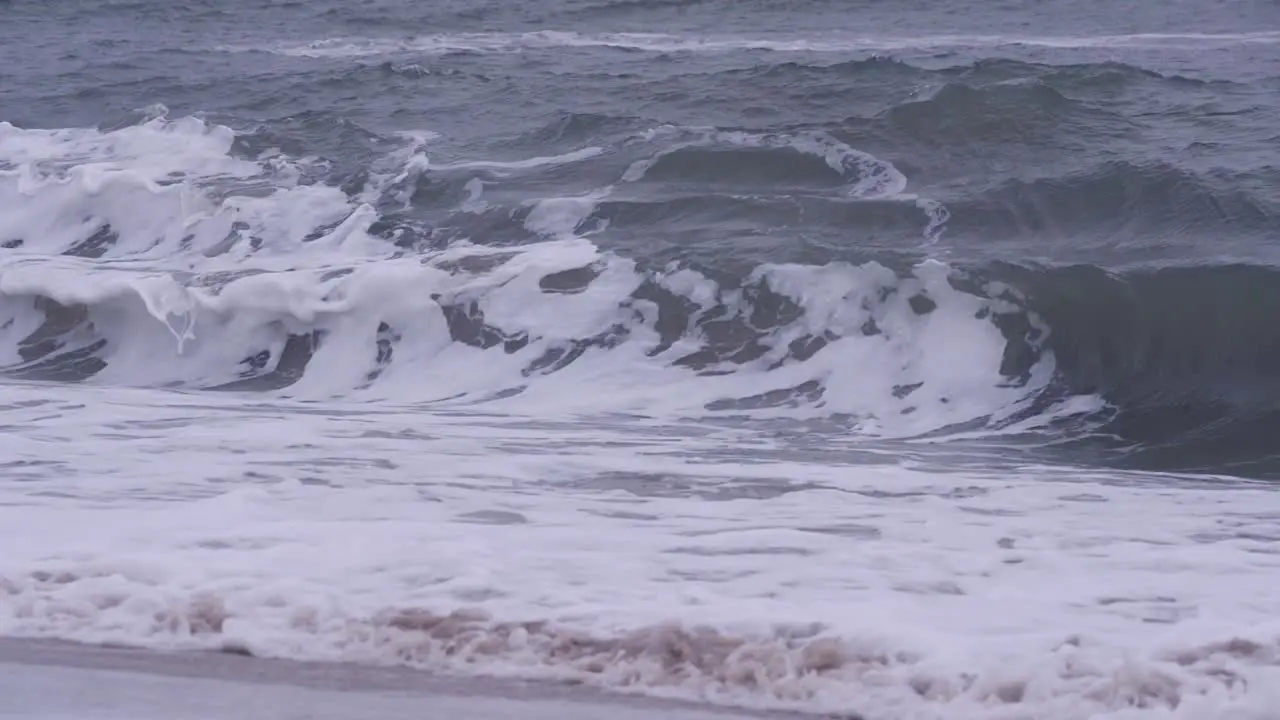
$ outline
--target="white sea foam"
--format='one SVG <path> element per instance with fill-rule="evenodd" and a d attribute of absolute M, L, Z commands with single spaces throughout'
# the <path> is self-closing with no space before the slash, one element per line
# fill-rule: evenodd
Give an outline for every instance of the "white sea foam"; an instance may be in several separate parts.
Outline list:
<path fill-rule="evenodd" d="M 339 402 L 320 405 L 143 390 L 9 386 L 5 418 L 24 429 L 1 440 L 9 481 L 0 488 L 0 633 L 173 647 L 244 649 L 259 655 L 411 665 L 440 671 L 570 679 L 625 691 L 694 697 L 736 704 L 859 713 L 865 718 L 1265 718 L 1274 707 L 1280 672 L 1280 592 L 1275 583 L 1275 515 L 1270 490 L 1176 484 L 1172 478 L 1066 473 L 1034 467 L 997 475 L 920 472 L 898 467 L 789 461 L 757 436 L 694 426 L 568 424 Z"/>
<path fill-rule="evenodd" d="M 588 147 L 555 156 L 536 157 L 513 161 L 465 161 L 438 166 L 447 169 L 526 169 L 577 162 L 600 155 L 604 149 L 597 147 Z"/>

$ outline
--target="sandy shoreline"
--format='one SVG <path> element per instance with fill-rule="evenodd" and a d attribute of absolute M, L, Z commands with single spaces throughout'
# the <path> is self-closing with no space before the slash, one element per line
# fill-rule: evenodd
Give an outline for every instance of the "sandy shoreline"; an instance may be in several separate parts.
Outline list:
<path fill-rule="evenodd" d="M 305 718 L 409 719 L 492 720 L 512 718 L 582 720 L 607 717 L 613 720 L 730 720 L 734 718 L 814 718 L 810 715 L 748 711 L 612 694 L 587 687 L 503 679 L 443 677 L 411 669 L 266 659 L 205 652 L 161 652 L 139 649 L 95 646 L 48 640 L 0 638 L 0 717 L 47 718 L 172 718 L 179 707 L 181 718 L 211 720 Z"/>

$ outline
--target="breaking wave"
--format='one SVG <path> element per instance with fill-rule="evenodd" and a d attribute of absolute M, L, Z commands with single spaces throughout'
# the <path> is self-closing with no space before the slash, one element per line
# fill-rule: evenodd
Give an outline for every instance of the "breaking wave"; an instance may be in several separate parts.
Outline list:
<path fill-rule="evenodd" d="M 1116 274 L 1099 268 L 949 263 L 927 257 L 931 245 L 974 210 L 914 195 L 895 166 L 819 130 L 769 133 L 665 127 L 628 135 L 619 144 L 533 158 L 433 162 L 429 132 L 362 141 L 383 153 L 364 167 L 336 169 L 320 158 L 283 154 L 263 132 L 242 134 L 192 118 L 167 120 L 159 108 L 141 122 L 111 130 L 26 130 L 0 123 L 0 201 L 11 209 L 0 220 L 0 359 L 6 374 L 27 379 L 282 393 L 299 397 L 378 397 L 428 405 L 494 404 L 509 410 L 838 420 L 853 434 L 910 438 L 1013 428 L 1088 437 L 1132 463 L 1185 469 L 1190 446 L 1203 461 L 1195 468 L 1234 467 L 1270 474 L 1276 360 L 1267 313 L 1273 270 L 1250 266 L 1153 269 Z M 870 258 L 813 251 L 794 260 L 768 261 L 749 249 L 761 225 L 751 214 L 788 200 L 884 211 L 915 223 L 916 260 L 893 254 Z M 610 245 L 610 235 L 701 215 L 724 236 L 695 250 L 654 238 L 647 253 Z M 587 165 L 612 171 L 615 182 L 563 197 L 532 198 L 520 189 L 528 177 Z M 1041 209 L 1081 191 L 1062 184 L 1026 201 Z M 1269 223 L 1267 209 L 1245 204 L 1240 211 Z M 1114 172 L 1149 175 L 1124 165 Z"/>
<path fill-rule="evenodd" d="M 156 120 L 110 133 L 2 130 L 12 146 L 3 192 L 26 212 L 7 218 L 3 330 L 8 372 L 19 377 L 240 390 L 289 388 L 288 393 L 385 393 L 422 402 L 540 401 L 595 412 L 741 413 L 769 410 L 850 415 L 865 432 L 921 432 L 1009 413 L 1033 386 L 1047 381 L 1051 364 L 1033 356 L 1045 333 L 1027 320 L 1022 338 L 1005 339 L 1000 318 L 1020 311 L 997 291 L 962 292 L 953 286 L 951 269 L 934 261 L 895 271 L 880 263 L 760 264 L 739 275 L 673 264 L 656 268 L 599 248 L 589 240 L 591 216 L 614 188 L 523 204 L 509 212 L 528 236 L 522 244 L 496 248 L 459 238 L 440 247 L 400 248 L 373 233 L 379 211 L 434 168 L 413 143 L 352 197 L 335 187 L 307 181 L 304 171 L 278 155 L 253 161 L 231 157 L 232 132 L 191 120 Z M 821 135 L 759 135 L 673 130 L 679 142 L 628 166 L 617 182 L 639 186 L 720 147 L 782 151 L 799 179 L 814 178 L 849 199 L 889 199 L 901 194 L 906 180 L 892 166 Z M 525 161 L 444 163 L 439 170 L 506 173 L 581 161 L 598 153 L 591 150 Z M 460 214 L 484 213 L 483 184 L 472 180 Z M 118 150 L 151 141 L 155 156 Z M 742 177 L 730 167 L 724 183 Z"/>

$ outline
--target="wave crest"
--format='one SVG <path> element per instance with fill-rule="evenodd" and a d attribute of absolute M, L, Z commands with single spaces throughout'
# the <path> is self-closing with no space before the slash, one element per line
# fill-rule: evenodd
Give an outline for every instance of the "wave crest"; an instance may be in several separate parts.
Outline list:
<path fill-rule="evenodd" d="M 859 251 L 813 244 L 773 262 L 753 258 L 778 252 L 774 241 L 758 253 L 745 252 L 766 220 L 806 213 L 844 222 L 915 227 L 917 253 L 946 230 L 954 237 L 1055 221 L 1027 214 L 1049 206 L 1078 209 L 1071 222 L 1087 222 L 1096 191 L 1121 204 L 1130 192 L 1168 204 L 1162 222 L 1186 231 L 1209 211 L 1274 225 L 1270 209 L 1241 197 L 1236 203 L 1178 167 L 1115 163 L 1077 177 L 1010 186 L 942 205 L 906 192 L 907 178 L 890 163 L 820 131 L 754 132 L 664 126 L 611 144 L 524 159 L 432 161 L 427 132 L 376 140 L 390 149 L 339 188 L 317 180 L 325 161 L 272 151 L 272 136 L 236 135 L 192 118 L 173 121 L 153 112 L 118 130 L 30 131 L 0 125 L 0 190 L 19 210 L 0 219 L 0 361 L 6 373 L 28 378 L 328 396 L 351 393 L 443 404 L 497 404 L 511 410 L 835 421 L 847 431 L 869 436 L 918 437 L 1012 428 L 1062 431 L 1062 408 L 1074 408 L 1070 432 L 1120 462 L 1179 469 L 1227 466 L 1272 473 L 1271 344 L 1265 320 L 1270 273 L 1265 267 L 1207 267 L 1113 274 L 1096 267 L 1055 268 L 858 257 Z M 646 257 L 615 252 L 609 236 L 633 237 L 666 223 L 697 218 L 724 233 L 741 221 L 747 231 L 695 247 L 650 237 Z M 501 186 L 532 187 L 547 173 L 573 176 L 587 165 L 613 171 L 614 183 L 564 197 L 504 199 Z M 784 176 L 807 189 L 757 198 L 755 191 Z M 954 89 L 948 102 L 991 102 L 985 91 Z"/>

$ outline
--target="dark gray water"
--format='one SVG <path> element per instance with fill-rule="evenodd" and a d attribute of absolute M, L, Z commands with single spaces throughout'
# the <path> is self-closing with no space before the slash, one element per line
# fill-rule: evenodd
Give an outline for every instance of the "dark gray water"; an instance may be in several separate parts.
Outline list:
<path fill-rule="evenodd" d="M 1067 398 L 1100 397 L 1105 408 L 1039 426 L 1028 440 L 1052 456 L 1138 467 L 1276 476 L 1280 405 L 1280 7 L 1273 2 L 1180 2 L 1138 7 L 1106 2 L 877 3 L 578 0 L 554 3 L 298 2 L 73 1 L 0 3 L 0 119 L 22 129 L 94 128 L 107 133 L 156 119 L 194 117 L 235 131 L 234 156 L 311 158 L 300 182 L 339 187 L 354 199 L 408 132 L 430 131 L 431 172 L 412 173 L 382 188 L 368 233 L 402 254 L 431 253 L 465 242 L 515 249 L 540 241 L 530 201 L 608 189 L 571 228 L 607 253 L 634 260 L 640 274 L 693 268 L 742 300 L 696 305 L 647 276 L 631 296 L 656 306 L 651 354 L 673 353 L 670 364 L 714 376 L 754 362 L 804 362 L 849 333 L 819 326 L 786 337 L 791 350 L 769 357 L 781 329 L 801 324 L 809 307 L 751 273 L 764 264 L 881 264 L 902 275 L 926 259 L 946 262 L 954 289 L 1005 304 L 985 311 L 1006 341 L 998 372 L 1008 386 L 1028 386 L 1029 401 L 1001 423 L 1024 422 Z M 25 290 L 48 321 L 18 338 L 11 374 L 58 382 L 90 380 L 112 364 L 103 349 L 123 344 L 58 293 Z M 74 242 L 42 250 L 38 213 L 14 197 L 0 212 L 24 216 L 0 238 L 11 252 L 112 259 L 128 233 L 88 211 Z M 243 389 L 286 387 L 302 375 L 321 335 L 291 326 L 288 339 L 245 352 Z M 538 336 L 487 321 L 480 303 L 466 295 L 438 298 L 455 342 L 517 354 Z M 525 368 L 525 375 L 562 370 L 585 353 L 639 340 L 624 323 L 552 346 Z M 827 386 L 815 380 L 707 407 L 737 413 L 782 405 L 821 405 Z M 595 281 L 599 265 L 544 277 L 543 292 L 577 293 Z M 382 321 L 367 351 L 381 366 L 392 363 L 401 328 Z M 599 148 L 573 162 L 525 168 L 477 166 L 574 153 Z M 855 419 L 833 410 L 827 430 L 845 432 Z M 921 317 L 938 305 L 924 292 L 910 306 Z M 23 165 L 15 150 L 0 157 L 0 171 Z M 480 179 L 485 205 L 463 209 Z M 1046 357 L 1054 361 L 1051 380 L 1034 385 Z M 887 333 L 870 320 L 857 326 L 866 338 Z M 340 220 L 317 223 L 308 239 L 333 231 Z M 263 189 L 239 185 L 222 193 L 252 197 Z M 967 429 L 991 423 L 990 413 L 976 411 Z M 893 395 L 910 395 L 920 384 L 903 381 Z"/>

